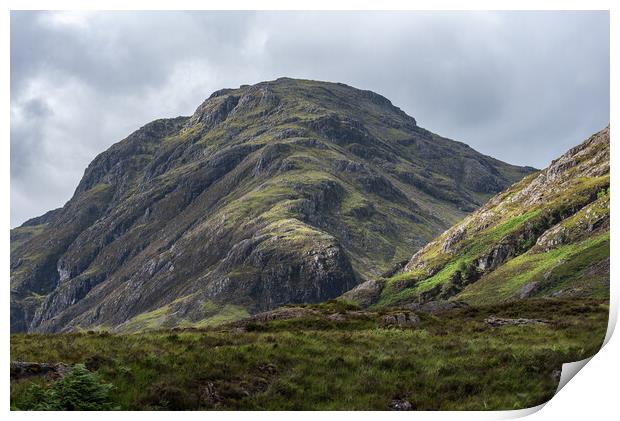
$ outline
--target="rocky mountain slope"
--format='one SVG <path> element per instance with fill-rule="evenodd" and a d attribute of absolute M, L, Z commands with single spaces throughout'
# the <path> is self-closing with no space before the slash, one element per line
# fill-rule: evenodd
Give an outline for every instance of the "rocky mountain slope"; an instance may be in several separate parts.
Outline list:
<path fill-rule="evenodd" d="M 409 256 L 445 229 L 533 169 L 512 166 L 483 155 L 461 143 L 442 138 L 418 126 L 415 120 L 378 94 L 339 84 L 287 79 L 216 91 L 190 116 L 151 122 L 95 158 L 87 169 L 74 194 L 66 205 L 11 230 L 11 330 L 44 332 L 104 328 L 128 331 L 157 327 L 198 326 L 234 319 L 289 303 L 316 302 L 336 297 L 368 278 L 375 277 Z"/>
<path fill-rule="evenodd" d="M 609 169 L 610 149 L 609 126 L 563 155 L 544 170 L 530 175 L 493 198 L 485 205 L 418 251 L 399 273 L 389 278 L 368 281 L 345 294 L 345 298 L 367 306 L 410 305 L 415 308 L 438 309 L 447 305 L 445 300 L 475 304 L 489 304 L 533 297 L 586 297 L 604 298 L 609 296 L 609 226 L 610 222 Z"/>

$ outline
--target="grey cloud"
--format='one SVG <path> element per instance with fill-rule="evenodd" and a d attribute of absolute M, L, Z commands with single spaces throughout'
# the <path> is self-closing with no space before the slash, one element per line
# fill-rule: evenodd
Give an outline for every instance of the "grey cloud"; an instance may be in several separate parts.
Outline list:
<path fill-rule="evenodd" d="M 468 143 L 477 150 L 511 163 L 544 167 L 550 160 L 609 122 L 609 14 L 605 12 L 163 12 L 105 12 L 86 15 L 42 12 L 11 12 L 11 225 L 16 225 L 68 200 L 88 163 L 94 156 L 147 122 L 156 118 L 190 114 L 213 90 L 285 76 L 342 82 L 383 94 L 433 132 Z"/>
<path fill-rule="evenodd" d="M 27 176 L 28 167 L 28 163 L 39 148 L 41 142 L 44 142 L 44 134 L 41 129 L 45 126 L 45 119 L 52 114 L 52 110 L 40 99 L 33 99 L 23 104 L 23 118 L 30 123 L 27 125 L 13 125 L 11 128 L 11 139 L 19 139 L 19 142 L 12 143 L 11 148 L 11 178 L 17 178 Z"/>

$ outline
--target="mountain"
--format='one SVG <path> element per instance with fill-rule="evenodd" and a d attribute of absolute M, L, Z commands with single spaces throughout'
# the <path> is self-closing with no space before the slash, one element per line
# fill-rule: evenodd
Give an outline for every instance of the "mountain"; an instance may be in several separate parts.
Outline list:
<path fill-rule="evenodd" d="M 217 91 L 199 106 L 192 116 L 152 121 L 95 158 L 88 167 L 72 198 L 64 205 L 11 230 L 11 331 L 51 332 L 101 328 L 129 331 L 158 327 L 201 326 L 231 320 L 289 303 L 317 302 L 333 298 L 405 260 L 427 242 L 513 182 L 532 172 L 532 168 L 513 166 L 481 154 L 462 143 L 440 137 L 418 126 L 415 120 L 380 95 L 341 84 L 285 79 Z"/>
<path fill-rule="evenodd" d="M 445 300 L 475 305 L 500 303 L 533 297 L 584 297 L 609 298 L 610 248 L 609 235 L 610 219 L 609 172 L 610 149 L 609 126 L 563 155 L 544 170 L 531 174 L 490 200 L 478 210 L 419 250 L 400 272 L 389 278 L 368 281 L 345 294 L 345 298 L 369 306 L 398 306 L 409 305 L 415 308 L 437 308 L 446 305 Z"/>

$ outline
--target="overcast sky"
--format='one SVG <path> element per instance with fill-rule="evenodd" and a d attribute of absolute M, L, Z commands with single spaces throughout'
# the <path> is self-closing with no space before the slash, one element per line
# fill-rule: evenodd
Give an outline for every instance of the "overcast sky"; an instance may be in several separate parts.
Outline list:
<path fill-rule="evenodd" d="M 39 12 L 11 12 L 11 226 L 15 226 L 46 211 L 63 205 L 71 196 L 89 162 L 101 152 L 152 119 L 190 114 L 214 90 L 275 79 L 282 76 L 341 82 L 380 93 L 418 120 L 418 124 L 438 134 L 468 143 L 477 150 L 508 162 L 541 168 L 569 148 L 609 123 L 609 16 L 607 12 L 516 12 L 436 13 L 430 12 L 356 13 L 316 12 L 262 13 L 238 12 L 109 12 L 103 13 Z"/>

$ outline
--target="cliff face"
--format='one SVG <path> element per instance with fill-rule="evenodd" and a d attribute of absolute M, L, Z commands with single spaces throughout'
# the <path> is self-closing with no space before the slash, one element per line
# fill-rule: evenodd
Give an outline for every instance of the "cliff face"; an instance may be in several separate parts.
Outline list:
<path fill-rule="evenodd" d="M 512 166 L 480 154 L 465 145 L 441 137 L 419 127 L 416 121 L 378 94 L 339 84 L 288 79 L 217 91 L 189 117 L 153 121 L 94 158 L 68 204 L 11 230 L 11 330 L 48 332 L 102 327 L 128 331 L 154 327 L 199 326 L 233 319 L 288 303 L 315 302 L 338 296 L 365 279 L 373 277 L 404 260 L 439 233 L 533 169 Z"/>
<path fill-rule="evenodd" d="M 609 207 L 610 203 L 609 184 L 610 141 L 608 126 L 560 157 L 544 170 L 530 175 L 493 198 L 478 210 L 419 250 L 400 272 L 388 279 L 369 283 L 350 293 L 352 297 L 368 295 L 371 287 L 375 292 L 369 304 L 387 305 L 425 302 L 439 300 L 456 300 L 476 304 L 493 303 L 531 297 L 584 296 L 609 297 Z"/>

